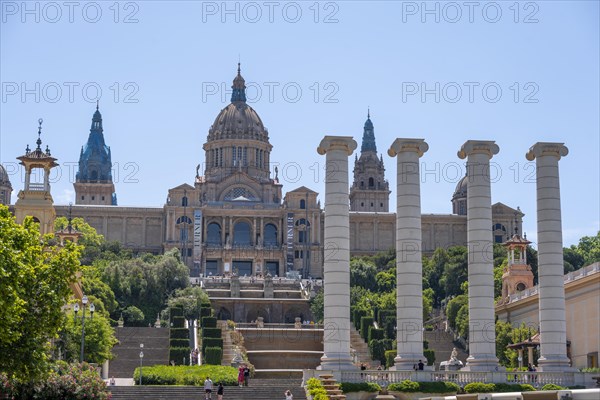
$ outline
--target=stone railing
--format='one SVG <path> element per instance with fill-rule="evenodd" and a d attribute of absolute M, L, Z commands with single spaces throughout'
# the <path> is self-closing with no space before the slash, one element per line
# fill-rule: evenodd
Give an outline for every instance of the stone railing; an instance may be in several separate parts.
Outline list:
<path fill-rule="evenodd" d="M 361 382 L 370 382 L 377 383 L 382 386 L 407 380 L 418 382 L 428 382 L 443 381 L 452 382 L 462 386 L 472 382 L 497 383 L 511 383 L 530 384 L 538 389 L 546 384 L 555 384 L 561 386 L 570 386 L 578 384 L 583 384 L 585 378 L 583 373 L 571 372 L 572 373 L 558 372 L 499 372 L 435 371 L 391 371 L 385 370 L 381 371 L 377 370 L 373 371 L 370 370 L 366 371 L 341 371 L 341 381 L 358 383 Z"/>
<path fill-rule="evenodd" d="M 294 323 L 285 324 L 287 323 L 264 323 L 262 329 L 308 329 L 306 330 L 315 329 L 323 329 L 323 324 L 302 324 L 300 328 L 296 328 Z M 257 323 L 236 323 L 236 329 L 240 329 L 257 328 Z"/>

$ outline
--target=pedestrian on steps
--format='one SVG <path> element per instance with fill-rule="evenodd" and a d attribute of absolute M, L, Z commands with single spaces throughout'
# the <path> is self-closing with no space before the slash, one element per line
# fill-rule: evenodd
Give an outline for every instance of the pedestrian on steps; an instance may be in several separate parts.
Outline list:
<path fill-rule="evenodd" d="M 250 374 L 250 370 L 246 364 L 244 367 L 243 376 L 244 374 L 244 386 L 248 386 L 248 383 Z"/>
<path fill-rule="evenodd" d="M 240 387 L 243 386 L 244 380 L 244 366 L 242 363 L 238 369 L 238 384 Z"/>
<path fill-rule="evenodd" d="M 211 379 L 207 376 L 205 381 L 204 382 L 205 398 L 206 400 L 210 400 L 213 386 L 213 383 Z"/>
<path fill-rule="evenodd" d="M 293 396 L 290 390 L 288 390 L 284 393 L 285 397 L 285 400 L 293 400 Z"/>
<path fill-rule="evenodd" d="M 223 400 L 224 388 L 222 382 L 220 382 L 217 389 L 217 396 L 218 400 Z"/>

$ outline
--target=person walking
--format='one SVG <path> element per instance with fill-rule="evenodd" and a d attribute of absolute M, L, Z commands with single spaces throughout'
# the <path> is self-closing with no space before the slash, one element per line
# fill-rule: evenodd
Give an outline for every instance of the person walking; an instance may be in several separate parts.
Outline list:
<path fill-rule="evenodd" d="M 293 395 L 290 390 L 288 390 L 284 393 L 285 397 L 285 400 L 293 400 Z"/>
<path fill-rule="evenodd" d="M 217 390 L 217 396 L 218 400 L 223 400 L 224 388 L 222 382 L 219 382 L 219 384 Z"/>
<path fill-rule="evenodd" d="M 419 360 L 418 366 L 418 370 L 422 370 L 420 371 L 424 370 L 424 362 L 423 364 L 422 360 Z"/>
<path fill-rule="evenodd" d="M 213 384 L 212 380 L 210 380 L 209 376 L 207 376 L 205 381 L 204 382 L 205 398 L 206 400 L 210 400 L 213 386 Z"/>
<path fill-rule="evenodd" d="M 244 374 L 244 386 L 248 386 L 250 373 L 250 370 L 246 364 L 244 367 L 243 376 Z"/>
<path fill-rule="evenodd" d="M 242 363 L 238 369 L 238 384 L 240 387 L 243 386 L 244 380 L 244 366 Z"/>

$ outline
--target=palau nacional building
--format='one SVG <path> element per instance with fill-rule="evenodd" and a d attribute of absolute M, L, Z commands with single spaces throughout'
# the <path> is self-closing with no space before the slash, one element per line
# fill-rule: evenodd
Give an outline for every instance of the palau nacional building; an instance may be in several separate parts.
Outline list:
<path fill-rule="evenodd" d="M 237 270 L 241 276 L 269 272 L 274 276 L 282 276 L 293 270 L 304 276 L 322 277 L 324 245 L 324 210 L 316 192 L 304 186 L 285 192 L 276 170 L 270 170 L 273 147 L 269 140 L 269 133 L 258 113 L 246 102 L 245 83 L 238 66 L 238 73 L 233 81 L 231 103 L 219 112 L 209 129 L 204 146 L 204 161 L 191 159 L 189 163 L 205 165 L 204 172 L 198 166 L 192 183 L 184 183 L 168 190 L 166 204 L 154 207 L 125 207 L 117 205 L 117 197 L 111 174 L 111 150 L 105 141 L 100 110 L 94 112 L 87 143 L 82 135 L 82 146 L 74 188 L 76 198 L 72 210 L 72 217 L 82 217 L 109 241 L 117 241 L 134 251 L 158 253 L 179 247 L 183 259 L 190 268 L 190 276 L 217 275 Z M 373 123 L 368 115 L 362 133 L 362 143 L 354 161 L 353 177 L 349 193 L 351 255 L 364 255 L 392 249 L 395 244 L 395 213 L 389 211 L 390 192 L 382 157 L 377 148 Z M 37 148 L 32 150 L 27 147 L 25 155 L 18 157 L 26 171 L 25 188 L 19 192 L 17 203 L 11 208 L 19 220 L 29 214 L 41 222 L 42 231 L 50 232 L 54 216 L 67 216 L 70 206 L 53 204 L 48 181 L 43 184 L 28 182 L 32 168 L 42 168 L 48 173 L 56 161 L 38 136 Z M 423 252 L 430 255 L 436 248 L 467 244 L 467 181 L 465 176 L 457 185 L 454 193 L 450 195 L 452 214 L 422 214 Z M 493 207 L 493 223 L 491 227 L 496 242 L 505 242 L 516 228 L 521 229 L 523 212 L 497 202 Z M 5 170 L 0 171 L 0 203 L 9 204 L 12 187 Z M 304 151 L 315 151 L 312 145 Z"/>

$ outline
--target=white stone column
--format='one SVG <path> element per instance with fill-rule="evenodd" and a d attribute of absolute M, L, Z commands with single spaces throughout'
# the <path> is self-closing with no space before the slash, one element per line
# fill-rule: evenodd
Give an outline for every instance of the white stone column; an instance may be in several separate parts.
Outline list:
<path fill-rule="evenodd" d="M 563 274 L 564 270 L 559 177 L 558 160 L 568 154 L 568 148 L 561 143 L 549 143 L 539 142 L 532 146 L 526 156 L 529 161 L 536 160 L 537 215 L 538 251 L 539 311 L 540 333 L 540 357 L 537 362 L 541 371 L 563 371 L 569 369 L 570 362 L 566 354 L 566 331 L 565 298 Z"/>
<path fill-rule="evenodd" d="M 350 352 L 350 277 L 349 264 L 350 260 L 349 231 L 349 191 L 348 158 L 357 147 L 357 143 L 349 136 L 325 136 L 317 149 L 318 153 L 322 155 L 326 154 L 325 201 L 324 259 L 324 354 L 321 360 L 321 369 L 326 370 L 336 370 L 355 369 Z"/>
<path fill-rule="evenodd" d="M 494 301 L 493 258 L 492 222 L 490 173 L 490 159 L 499 152 L 499 148 L 494 141 L 482 141 L 470 140 L 465 142 L 458 153 L 459 158 L 463 159 L 467 158 L 467 218 L 469 318 L 469 355 L 465 369 L 472 371 L 494 371 L 498 366 L 498 360 L 495 353 L 495 324 Z"/>
<path fill-rule="evenodd" d="M 394 360 L 396 370 L 413 370 L 414 365 L 425 359 L 423 352 L 423 318 L 422 295 L 422 239 L 419 159 L 428 149 L 428 144 L 422 139 L 412 139 L 398 138 L 393 143 L 388 151 L 388 155 L 392 157 L 397 156 L 397 170 L 396 247 L 397 306 L 397 355 Z"/>

